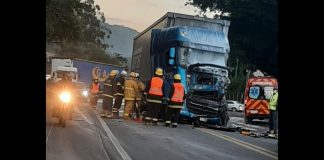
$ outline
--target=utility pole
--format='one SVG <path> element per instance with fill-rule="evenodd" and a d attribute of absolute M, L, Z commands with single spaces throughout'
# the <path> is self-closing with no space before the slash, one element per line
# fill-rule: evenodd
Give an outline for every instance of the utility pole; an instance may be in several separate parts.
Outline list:
<path fill-rule="evenodd" d="M 238 63 L 238 57 L 236 60 L 237 63 L 236 64 L 235 77 L 236 79 L 237 75 Z"/>

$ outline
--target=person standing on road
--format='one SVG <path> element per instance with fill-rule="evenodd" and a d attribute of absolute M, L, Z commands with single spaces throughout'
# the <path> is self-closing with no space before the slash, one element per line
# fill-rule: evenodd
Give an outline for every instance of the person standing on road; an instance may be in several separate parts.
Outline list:
<path fill-rule="evenodd" d="M 270 116 L 269 127 L 269 132 L 272 134 L 277 134 L 277 114 L 278 98 L 278 90 L 276 89 L 274 89 L 273 95 L 271 97 L 269 103 Z"/>
<path fill-rule="evenodd" d="M 145 116 L 145 124 L 146 124 L 152 121 L 153 125 L 157 125 L 159 112 L 160 112 L 162 104 L 162 100 L 164 99 L 164 94 L 162 89 L 164 84 L 163 77 L 162 79 L 163 73 L 163 69 L 161 68 L 157 68 L 155 71 L 155 76 L 151 78 L 151 79 L 146 87 L 144 95 L 145 94 L 147 94 L 147 100 L 148 104 L 147 109 L 148 114 L 146 118 Z"/>
<path fill-rule="evenodd" d="M 181 77 L 179 74 L 175 74 L 177 75 L 174 75 L 174 82 L 172 86 L 171 87 L 170 93 L 168 98 L 169 104 L 167 107 L 166 116 L 165 126 L 170 126 L 171 123 L 172 127 L 176 128 L 178 124 L 177 123 L 179 119 L 180 115 L 180 110 L 182 109 L 185 98 L 185 92 L 184 87 L 181 83 Z"/>
<path fill-rule="evenodd" d="M 135 114 L 136 112 L 136 117 L 139 118 L 141 118 L 141 110 L 142 112 L 141 106 L 141 102 L 143 93 L 145 89 L 145 87 L 144 83 L 143 83 L 139 80 L 140 76 L 139 78 L 139 73 L 136 73 L 136 77 L 135 80 L 138 86 L 138 91 L 136 93 L 136 101 L 134 109 Z"/>
<path fill-rule="evenodd" d="M 120 75 L 117 79 L 116 81 L 117 83 L 117 93 L 115 95 L 116 99 L 115 97 L 115 102 L 113 108 L 113 114 L 114 118 L 119 118 L 119 110 L 121 107 L 122 101 L 124 97 L 124 83 L 127 77 L 127 73 L 126 71 L 122 71 Z"/>
<path fill-rule="evenodd" d="M 118 93 L 117 92 L 117 84 L 115 79 L 117 75 L 117 71 L 116 70 L 112 70 L 109 75 L 109 77 L 105 80 L 104 85 L 103 92 L 102 97 L 103 95 L 103 102 L 101 115 L 102 117 L 106 116 L 108 118 L 112 118 L 112 110 L 114 94 Z"/>
<path fill-rule="evenodd" d="M 96 76 L 94 79 L 93 77 L 93 82 L 91 83 L 89 87 L 90 95 L 90 104 L 94 106 L 95 107 L 97 103 L 98 98 L 98 94 L 100 90 L 100 84 L 98 83 L 98 79 Z"/>
<path fill-rule="evenodd" d="M 135 72 L 131 72 L 129 76 L 130 76 L 129 79 L 126 80 L 124 84 L 125 88 L 124 91 L 125 101 L 124 114 L 123 116 L 124 120 L 130 120 L 130 115 L 133 110 L 133 108 L 135 104 L 136 96 L 137 91 L 138 93 L 138 86 L 136 81 L 135 80 L 136 75 Z"/>

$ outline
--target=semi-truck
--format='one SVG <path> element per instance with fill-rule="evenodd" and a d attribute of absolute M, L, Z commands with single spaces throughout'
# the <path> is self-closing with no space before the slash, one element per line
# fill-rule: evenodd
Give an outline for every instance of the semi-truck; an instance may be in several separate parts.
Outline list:
<path fill-rule="evenodd" d="M 126 67 L 122 66 L 121 66 L 103 63 L 92 61 L 81 59 L 73 58 L 69 58 L 55 57 L 51 59 L 51 78 L 53 82 L 57 82 L 57 81 L 61 80 L 63 73 L 66 72 L 70 73 L 70 75 L 73 75 L 72 81 L 76 83 L 78 82 L 83 83 L 87 84 L 85 85 L 90 85 L 94 77 L 98 77 L 100 82 L 103 82 L 105 78 L 105 75 L 108 75 L 111 70 L 118 70 L 120 73 Z"/>
<path fill-rule="evenodd" d="M 105 74 L 108 75 L 111 70 L 118 70 L 120 74 L 120 72 L 126 67 L 122 66 L 109 64 L 98 62 L 80 59 L 75 58 L 73 59 L 72 59 L 74 66 L 79 69 L 78 70 L 79 76 L 78 74 L 79 80 L 79 81 L 90 85 L 92 81 L 92 78 L 96 76 L 98 77 L 100 82 L 103 82 Z"/>
<path fill-rule="evenodd" d="M 205 123 L 211 125 L 226 126 L 228 119 L 224 95 L 225 89 L 229 82 L 228 75 L 231 68 L 227 67 L 227 60 L 230 52 L 230 48 L 227 36 L 230 22 L 226 20 L 214 19 L 200 17 L 169 12 L 162 17 L 134 38 L 131 70 L 140 73 L 140 80 L 147 83 L 153 75 L 155 68 L 159 67 L 164 70 L 164 81 L 171 85 L 173 81 L 173 75 L 180 74 L 182 78 L 181 81 L 185 88 L 185 92 L 188 96 L 181 111 L 181 119 L 186 119 L 190 121 L 197 120 L 201 123 Z"/>

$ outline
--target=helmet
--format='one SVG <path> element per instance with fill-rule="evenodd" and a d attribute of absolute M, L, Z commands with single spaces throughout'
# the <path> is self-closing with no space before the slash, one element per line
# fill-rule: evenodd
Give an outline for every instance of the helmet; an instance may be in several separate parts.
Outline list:
<path fill-rule="evenodd" d="M 130 75 L 130 77 L 134 77 L 135 78 L 136 77 L 136 73 L 135 72 L 131 72 Z"/>
<path fill-rule="evenodd" d="M 162 76 L 163 74 L 163 69 L 161 68 L 156 68 L 155 73 L 157 75 Z"/>
<path fill-rule="evenodd" d="M 137 79 L 138 77 L 139 79 L 139 73 L 135 73 Z"/>
<path fill-rule="evenodd" d="M 127 72 L 126 71 L 122 71 L 121 74 L 121 75 L 126 76 L 127 76 Z"/>
<path fill-rule="evenodd" d="M 175 80 L 181 80 L 181 76 L 179 74 L 175 74 L 174 77 Z"/>
<path fill-rule="evenodd" d="M 112 70 L 109 75 L 110 76 L 116 76 L 118 74 L 116 70 Z"/>

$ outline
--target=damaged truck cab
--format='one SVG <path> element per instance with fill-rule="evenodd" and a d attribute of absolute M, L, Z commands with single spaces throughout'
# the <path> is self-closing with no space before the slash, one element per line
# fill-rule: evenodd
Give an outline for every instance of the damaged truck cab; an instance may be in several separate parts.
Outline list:
<path fill-rule="evenodd" d="M 167 88 L 171 87 L 173 80 L 173 75 L 178 73 L 182 76 L 181 83 L 184 85 L 187 98 L 181 111 L 181 117 L 190 121 L 198 120 L 204 123 L 225 126 L 228 120 L 224 95 L 226 87 L 229 83 L 228 74 L 230 68 L 226 67 L 230 49 L 227 36 L 230 22 L 225 20 L 213 19 L 192 16 L 174 13 L 168 13 L 134 38 L 133 54 L 132 59 L 132 70 L 139 73 L 142 81 L 147 82 L 153 75 L 155 68 L 160 67 L 164 69 L 164 81 L 166 82 Z"/>

